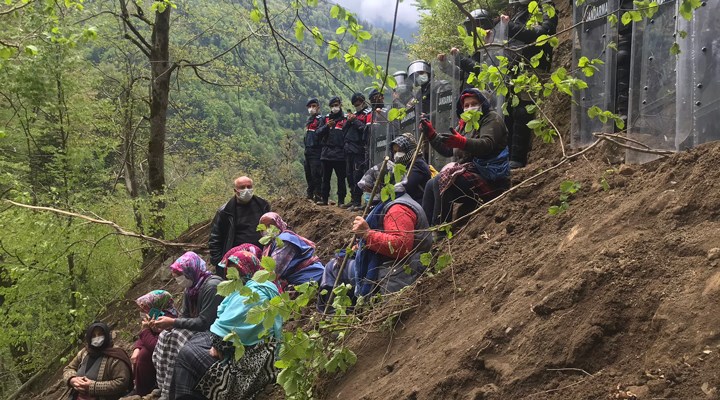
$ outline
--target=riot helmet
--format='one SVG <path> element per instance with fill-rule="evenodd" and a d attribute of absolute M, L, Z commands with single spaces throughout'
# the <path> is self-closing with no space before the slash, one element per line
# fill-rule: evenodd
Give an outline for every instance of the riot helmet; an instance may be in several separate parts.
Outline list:
<path fill-rule="evenodd" d="M 419 86 L 423 86 L 430 82 L 431 76 L 431 69 L 430 64 L 423 60 L 414 60 L 408 67 L 408 78 L 414 85 Z"/>
<path fill-rule="evenodd" d="M 471 12 L 472 17 L 474 22 L 475 28 L 481 28 L 485 30 L 493 29 L 494 25 L 493 19 L 491 14 L 488 10 L 482 9 L 476 9 Z M 463 24 L 467 33 L 469 34 L 474 33 L 473 25 L 470 18 L 466 18 Z"/>
<path fill-rule="evenodd" d="M 370 102 L 373 109 L 382 108 L 384 108 L 384 94 L 377 89 L 373 88 L 375 89 L 372 89 L 368 96 L 368 98 Z"/>
<path fill-rule="evenodd" d="M 396 83 L 396 87 L 393 91 L 402 94 L 406 92 L 407 92 L 407 73 L 404 71 L 398 71 L 393 74 L 393 78 L 395 79 Z"/>

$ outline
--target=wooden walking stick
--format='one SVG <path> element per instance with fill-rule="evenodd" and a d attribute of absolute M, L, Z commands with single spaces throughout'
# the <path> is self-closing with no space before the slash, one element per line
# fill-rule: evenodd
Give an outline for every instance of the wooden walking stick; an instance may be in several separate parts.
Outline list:
<path fill-rule="evenodd" d="M 372 200 L 378 192 L 382 181 L 384 181 L 384 177 L 386 172 L 387 165 L 389 158 L 387 155 L 382 162 L 379 172 L 379 175 L 373 187 L 370 198 L 371 200 L 366 205 L 361 218 L 365 218 L 369 213 L 371 209 Z M 347 249 L 352 247 L 356 239 L 354 235 L 348 242 L 348 245 L 345 247 L 346 253 L 336 276 L 332 289 L 329 294 L 328 301 L 325 306 L 323 314 L 327 314 L 328 309 L 331 303 L 332 295 L 345 268 L 349 257 L 347 253 Z"/>

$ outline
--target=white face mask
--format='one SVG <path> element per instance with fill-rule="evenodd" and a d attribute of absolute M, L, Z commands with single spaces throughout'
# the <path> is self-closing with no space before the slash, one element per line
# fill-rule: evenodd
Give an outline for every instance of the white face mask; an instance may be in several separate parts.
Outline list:
<path fill-rule="evenodd" d="M 181 276 L 174 277 L 178 285 L 184 288 L 188 288 L 192 287 L 193 283 L 194 282 L 183 275 L 179 275 Z"/>
<path fill-rule="evenodd" d="M 480 106 L 472 106 L 465 108 L 464 111 L 478 111 L 480 110 Z"/>
<path fill-rule="evenodd" d="M 236 197 L 240 202 L 245 203 L 249 202 L 253 196 L 253 188 L 249 188 L 247 189 L 240 190 L 236 192 Z"/>
<path fill-rule="evenodd" d="M 422 85 L 426 84 L 429 80 L 429 76 L 426 74 L 422 74 L 418 76 L 418 82 L 421 86 Z"/>
<path fill-rule="evenodd" d="M 406 155 L 406 153 L 404 152 L 399 151 L 394 154 L 394 161 L 396 162 Z"/>
<path fill-rule="evenodd" d="M 91 346 L 100 348 L 104 343 L 105 337 L 103 336 L 100 336 L 92 338 L 90 342 Z"/>
<path fill-rule="evenodd" d="M 336 113 L 340 112 L 341 108 L 342 107 L 336 106 L 334 107 L 332 107 L 331 110 L 332 113 Z"/>
<path fill-rule="evenodd" d="M 316 108 L 314 107 L 310 107 L 306 110 L 308 110 L 308 114 L 313 115 L 317 114 Z"/>

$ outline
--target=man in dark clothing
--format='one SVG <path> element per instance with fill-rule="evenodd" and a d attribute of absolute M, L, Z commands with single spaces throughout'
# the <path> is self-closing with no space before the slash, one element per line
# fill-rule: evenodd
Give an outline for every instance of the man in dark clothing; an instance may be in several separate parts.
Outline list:
<path fill-rule="evenodd" d="M 527 163 L 532 144 L 532 130 L 526 125 L 533 119 L 533 115 L 527 112 L 526 106 L 533 104 L 529 96 L 525 93 L 515 94 L 521 99 L 517 106 L 507 108 L 513 123 L 508 123 L 510 134 L 509 138 L 510 158 L 510 168 L 523 168 Z M 532 15 L 527 8 L 531 0 L 510 0 L 510 4 L 514 7 L 514 16 L 501 15 L 501 20 L 508 23 L 508 35 L 511 40 L 516 40 L 525 44 L 532 44 L 542 35 L 555 35 L 558 21 L 557 13 L 551 17 L 543 10 L 543 21 L 528 28 L 527 23 Z M 543 54 L 536 69 L 542 72 L 550 72 L 552 60 L 552 47 L 547 43 L 542 46 L 528 46 L 522 49 L 520 55 L 525 64 L 529 66 L 529 60 L 542 50 Z M 555 6 L 551 0 L 543 0 L 538 2 L 538 6 Z M 510 99 L 509 104 L 512 104 L 512 99 Z"/>
<path fill-rule="evenodd" d="M 307 198 L 319 202 L 322 198 L 321 194 L 322 176 L 322 165 L 320 160 L 322 147 L 317 136 L 317 131 L 324 123 L 324 118 L 319 114 L 320 106 L 317 98 L 311 98 L 306 104 L 309 116 L 306 125 L 306 131 L 304 139 L 305 154 L 304 167 L 306 180 L 308 185 L 307 190 Z"/>
<path fill-rule="evenodd" d="M 355 109 L 355 113 L 347 115 L 347 120 L 343 128 L 345 135 L 344 147 L 346 163 L 347 180 L 351 195 L 351 202 L 342 208 L 360 209 L 360 205 L 363 191 L 358 188 L 357 184 L 369 166 L 368 138 L 369 132 L 369 127 L 372 123 L 372 111 L 367 103 L 362 93 L 354 93 L 350 99 Z"/>
<path fill-rule="evenodd" d="M 259 240 L 261 236 L 257 229 L 261 215 L 271 211 L 269 203 L 265 200 L 253 194 L 253 182 L 248 176 L 241 176 L 234 181 L 234 188 L 235 196 L 218 210 L 213 221 L 208 244 L 211 260 L 211 264 L 217 266 L 227 251 L 240 244 L 249 243 L 260 246 Z M 225 279 L 226 271 L 221 268 L 216 268 L 218 275 Z"/>
<path fill-rule="evenodd" d="M 334 97 L 329 101 L 330 113 L 325 117 L 324 124 L 316 132 L 322 146 L 321 153 L 321 161 L 323 170 L 322 177 L 322 199 L 315 204 L 320 205 L 327 205 L 329 200 L 330 184 L 332 173 L 334 170 L 337 180 L 337 185 L 338 205 L 343 205 L 346 195 L 346 189 L 345 185 L 346 177 L 346 166 L 344 146 L 344 138 L 345 134 L 343 128 L 346 122 L 346 118 L 342 110 L 342 104 L 339 97 Z"/>

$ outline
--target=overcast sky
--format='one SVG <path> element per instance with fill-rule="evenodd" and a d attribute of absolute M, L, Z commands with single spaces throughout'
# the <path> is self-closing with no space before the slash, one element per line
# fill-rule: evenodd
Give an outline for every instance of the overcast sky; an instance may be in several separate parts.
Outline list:
<path fill-rule="evenodd" d="M 335 0 L 336 3 L 350 10 L 356 14 L 361 18 L 366 20 L 377 26 L 381 25 L 392 24 L 394 16 L 394 10 L 395 2 L 387 0 Z M 410 0 L 404 0 L 399 5 L 397 22 L 407 28 L 416 27 L 419 17 L 419 13 L 415 6 L 416 1 Z"/>

